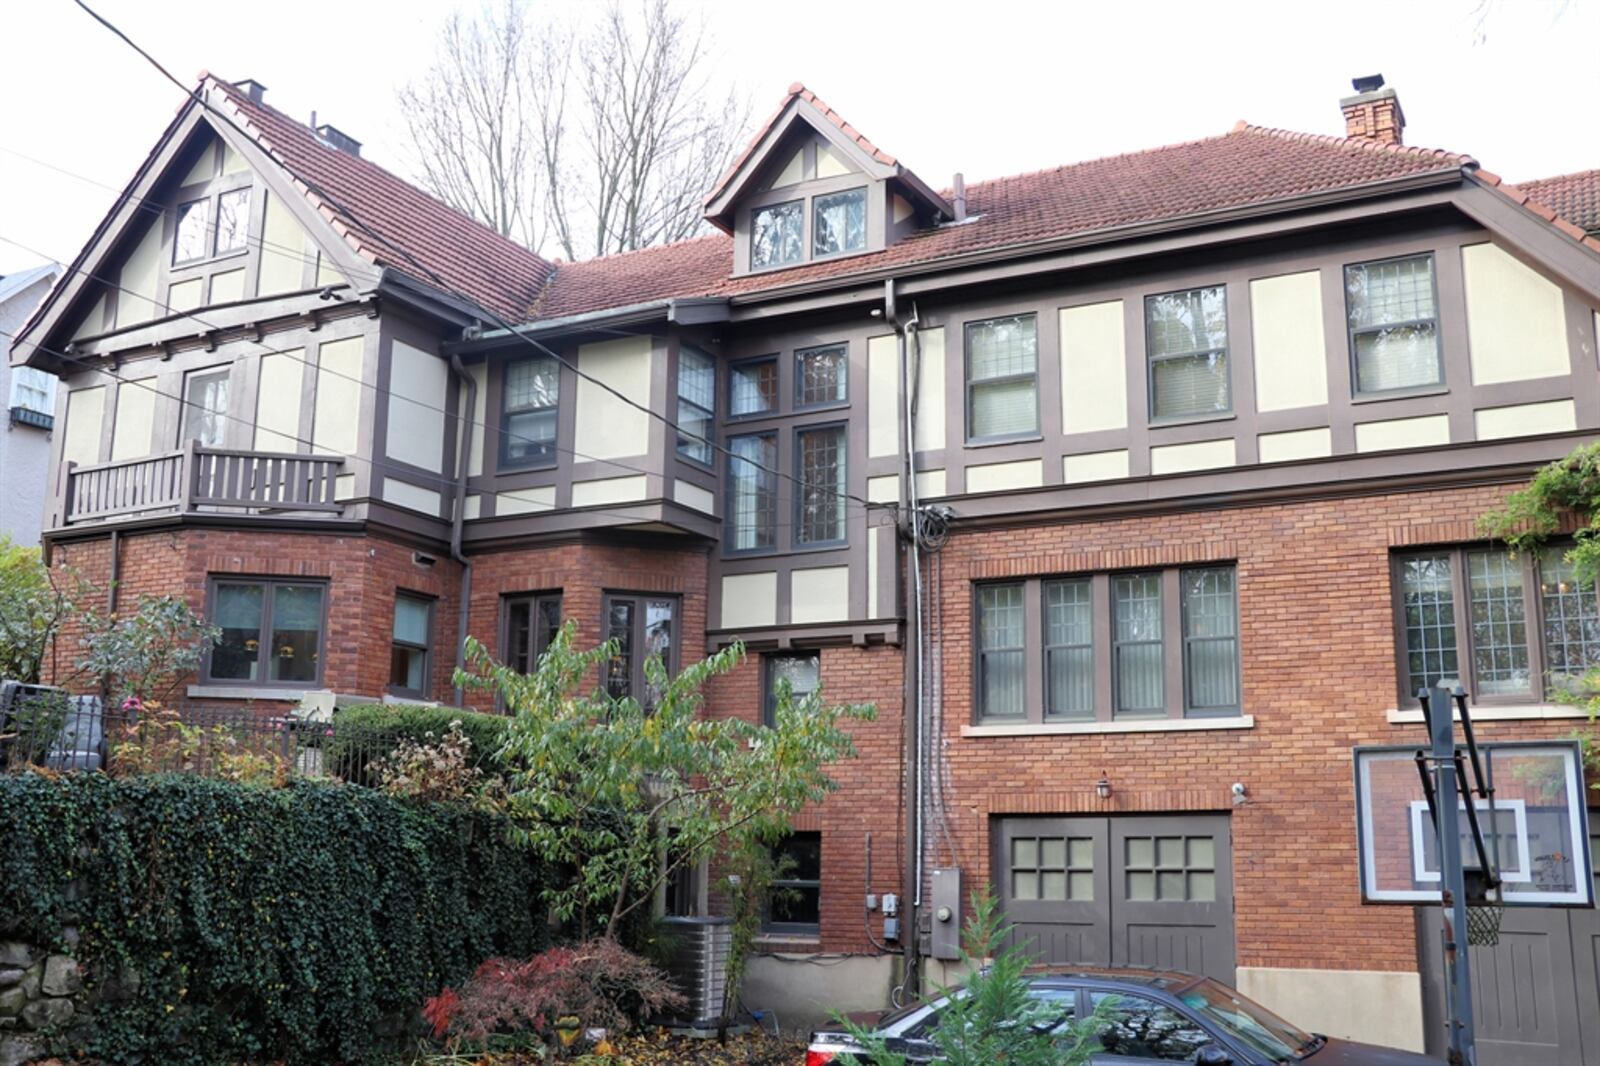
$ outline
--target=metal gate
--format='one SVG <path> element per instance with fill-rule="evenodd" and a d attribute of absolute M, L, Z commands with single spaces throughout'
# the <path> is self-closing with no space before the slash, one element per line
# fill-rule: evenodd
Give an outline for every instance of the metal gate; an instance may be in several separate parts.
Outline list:
<path fill-rule="evenodd" d="M 1058 965 L 1154 967 L 1204 973 L 1232 985 L 1235 976 L 1234 917 L 1229 819 L 1223 814 L 1102 818 L 1005 818 L 998 822 L 995 846 L 995 875 L 1014 944 L 1021 944 L 1041 962 Z"/>
<path fill-rule="evenodd" d="M 1594 909 L 1508 908 L 1504 913 L 1498 945 L 1470 949 L 1479 1066 L 1600 1066 L 1600 912 Z M 1443 1025 L 1443 963 L 1439 908 L 1419 908 L 1417 915 L 1424 982 L 1428 1051 L 1442 1056 L 1447 1045 Z M 1590 811 L 1591 853 L 1600 847 L 1600 811 Z"/>

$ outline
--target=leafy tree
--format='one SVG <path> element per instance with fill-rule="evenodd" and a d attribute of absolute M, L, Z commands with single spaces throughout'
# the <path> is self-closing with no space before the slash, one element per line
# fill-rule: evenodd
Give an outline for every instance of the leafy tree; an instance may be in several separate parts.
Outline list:
<path fill-rule="evenodd" d="M 826 771 L 830 763 L 855 755 L 847 723 L 873 717 L 871 705 L 826 706 L 818 692 L 796 701 L 789 690 L 780 691 L 772 728 L 740 719 L 702 717 L 704 685 L 743 659 L 743 647 L 733 646 L 670 676 L 657 656 L 645 661 L 645 675 L 652 699 L 648 708 L 632 697 L 617 699 L 595 688 L 595 680 L 619 649 L 613 641 L 584 652 L 574 648 L 574 623 L 561 629 L 533 673 L 525 675 L 494 660 L 477 641 L 468 641 L 469 670 L 457 671 L 457 685 L 494 689 L 514 716 L 500 757 L 510 776 L 507 806 L 519 838 L 569 874 L 546 891 L 546 900 L 558 918 L 576 921 L 584 937 L 594 929 L 615 940 L 624 919 L 652 901 L 657 889 L 681 867 L 694 865 L 711 854 L 739 854 L 788 832 L 792 815 L 837 787 Z M 661 842 L 671 834 L 672 846 L 664 863 Z"/>
<path fill-rule="evenodd" d="M 59 572 L 53 575 L 43 563 L 39 549 L 15 545 L 8 537 L 0 536 L 0 678 L 35 683 L 39 681 L 46 658 L 64 621 L 74 613 L 83 598 L 83 585 L 70 575 Z"/>
<path fill-rule="evenodd" d="M 144 703 L 164 698 L 183 679 L 198 668 L 206 650 L 220 638 L 221 629 L 209 624 L 178 597 L 147 597 L 142 598 L 135 613 L 119 617 L 90 616 L 83 642 L 84 653 L 78 667 L 89 675 L 104 679 L 112 696 L 120 703 L 132 699 Z"/>
<path fill-rule="evenodd" d="M 929 1037 L 938 1060 L 946 1066 L 1080 1066 L 1104 1050 L 1098 1035 L 1105 1026 L 1116 997 L 1107 997 L 1090 1017 L 1076 1022 L 1065 1022 L 1061 1005 L 1031 997 L 1027 969 L 1033 960 L 1026 952 L 1007 944 L 1009 930 L 992 895 L 973 893 L 971 914 L 964 928 L 959 964 L 971 973 L 962 988 L 939 987 L 936 994 L 949 999 Z M 837 1020 L 864 1050 L 866 1062 L 879 1066 L 906 1066 L 909 1060 L 904 1054 L 891 1051 L 882 1037 L 855 1023 L 841 1017 Z M 851 1066 L 859 1066 L 864 1060 L 848 1054 L 840 1061 Z"/>

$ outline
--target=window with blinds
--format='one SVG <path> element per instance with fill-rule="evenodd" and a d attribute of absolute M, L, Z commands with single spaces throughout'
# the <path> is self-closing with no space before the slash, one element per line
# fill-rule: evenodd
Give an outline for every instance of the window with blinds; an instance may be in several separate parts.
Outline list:
<path fill-rule="evenodd" d="M 535 357 L 506 363 L 503 371 L 500 464 L 503 468 L 554 464 L 559 394 L 559 368 L 555 358 Z"/>
<path fill-rule="evenodd" d="M 1444 379 L 1439 346 L 1433 256 L 1421 256 L 1352 265 L 1345 268 L 1346 301 L 1355 390 L 1358 395 L 1442 384 Z"/>
<path fill-rule="evenodd" d="M 969 440 L 999 439 L 1035 435 L 1039 428 L 1037 361 L 1037 332 L 1035 315 L 1025 314 L 967 323 L 964 328 L 967 377 L 967 418 Z"/>
<path fill-rule="evenodd" d="M 1146 342 L 1149 364 L 1150 412 L 1153 419 L 1176 419 L 1228 413 L 1231 407 L 1225 286 L 1215 286 L 1146 297 Z"/>

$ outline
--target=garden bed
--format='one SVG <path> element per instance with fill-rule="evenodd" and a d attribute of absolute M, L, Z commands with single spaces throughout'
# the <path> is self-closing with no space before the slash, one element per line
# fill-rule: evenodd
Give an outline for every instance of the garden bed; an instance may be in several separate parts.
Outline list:
<path fill-rule="evenodd" d="M 750 1032 L 728 1037 L 725 1046 L 714 1039 L 693 1039 L 674 1035 L 660 1029 L 622 1037 L 612 1042 L 613 1055 L 589 1055 L 572 1061 L 597 1066 L 796 1066 L 804 1060 L 804 1042 L 775 1038 L 767 1033 Z M 476 1056 L 455 1056 L 421 1060 L 418 1066 L 543 1066 L 546 1061 L 532 1052 L 502 1052 Z"/>

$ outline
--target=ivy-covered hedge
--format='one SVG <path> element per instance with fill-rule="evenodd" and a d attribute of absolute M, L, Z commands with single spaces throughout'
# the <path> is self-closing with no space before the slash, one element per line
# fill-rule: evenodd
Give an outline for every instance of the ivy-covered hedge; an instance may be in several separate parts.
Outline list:
<path fill-rule="evenodd" d="M 538 902 L 542 870 L 531 854 L 508 843 L 502 823 L 488 814 L 397 799 L 354 786 L 297 781 L 279 790 L 241 786 L 197 777 L 159 776 L 118 780 L 101 774 L 31 775 L 0 778 L 0 933 L 64 949 L 63 929 L 79 931 L 75 954 L 102 987 L 91 1025 L 74 1034 L 72 1050 L 112 1063 L 355 1062 L 373 1054 L 386 1020 L 414 1014 L 423 999 L 466 977 L 481 960 L 498 955 L 527 957 L 547 944 L 548 932 Z"/>
<path fill-rule="evenodd" d="M 503 744 L 510 719 L 505 716 L 479 713 L 457 708 L 402 704 L 371 704 L 342 708 L 333 715 L 333 734 L 324 744 L 324 764 L 329 772 L 347 780 L 370 784 L 367 767 L 374 760 L 388 755 L 403 737 L 423 742 L 427 733 L 440 738 L 454 721 L 460 721 L 463 734 L 472 741 L 472 766 L 491 774 L 500 768 L 495 756 Z"/>

